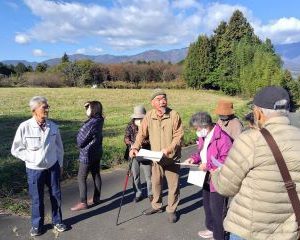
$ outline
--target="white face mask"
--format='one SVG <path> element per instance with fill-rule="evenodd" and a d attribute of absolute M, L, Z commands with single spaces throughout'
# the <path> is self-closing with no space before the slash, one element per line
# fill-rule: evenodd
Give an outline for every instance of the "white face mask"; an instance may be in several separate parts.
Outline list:
<path fill-rule="evenodd" d="M 139 127 L 141 124 L 141 120 L 140 119 L 136 119 L 135 121 L 134 119 L 134 124 Z"/>
<path fill-rule="evenodd" d="M 205 138 L 207 136 L 208 132 L 209 131 L 205 128 L 201 129 L 200 131 L 196 131 L 196 135 L 199 137 L 204 137 Z"/>
<path fill-rule="evenodd" d="M 86 110 L 86 114 L 89 118 L 91 115 L 91 110 L 90 105 Z"/>

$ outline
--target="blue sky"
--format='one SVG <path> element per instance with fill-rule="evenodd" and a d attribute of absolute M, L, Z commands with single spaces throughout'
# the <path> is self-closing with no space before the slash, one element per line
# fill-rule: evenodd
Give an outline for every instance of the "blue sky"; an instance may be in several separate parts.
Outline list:
<path fill-rule="evenodd" d="M 238 9 L 242 11 L 261 39 L 270 38 L 276 44 L 300 42 L 300 0 L 283 1 L 269 0 L 222 0 L 218 1 L 206 0 L 117 0 L 113 1 L 105 0 L 58 0 L 54 1 L 48 0 L 0 0 L 0 60 L 24 60 L 41 62 L 46 59 L 62 56 L 64 52 L 71 54 L 79 53 L 91 55 L 109 54 L 120 55 L 130 55 L 153 49 L 164 50 L 187 47 L 200 34 L 211 34 L 221 20 L 227 21 L 234 10 Z"/>

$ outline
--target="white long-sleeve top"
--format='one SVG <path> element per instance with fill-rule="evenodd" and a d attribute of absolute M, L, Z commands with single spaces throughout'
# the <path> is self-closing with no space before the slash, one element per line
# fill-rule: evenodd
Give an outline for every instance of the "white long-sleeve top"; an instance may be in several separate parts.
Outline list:
<path fill-rule="evenodd" d="M 12 145 L 11 152 L 13 156 L 20 159 L 26 163 L 26 167 L 30 169 L 34 169 L 39 170 L 48 169 L 52 166 L 58 161 L 60 166 L 63 167 L 63 157 L 64 153 L 63 146 L 60 133 L 57 125 L 53 122 L 49 120 L 46 120 L 45 131 L 43 131 L 34 118 L 29 119 L 29 120 L 22 122 L 18 128 Z"/>

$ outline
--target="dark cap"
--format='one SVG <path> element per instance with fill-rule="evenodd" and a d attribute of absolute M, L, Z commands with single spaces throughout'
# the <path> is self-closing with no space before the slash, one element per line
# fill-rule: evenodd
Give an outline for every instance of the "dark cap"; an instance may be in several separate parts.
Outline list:
<path fill-rule="evenodd" d="M 263 88 L 255 95 L 253 100 L 253 104 L 259 107 L 267 109 L 275 109 L 273 110 L 280 109 L 289 109 L 290 99 L 288 92 L 283 88 L 282 87 L 274 86 L 269 86 Z M 281 100 L 286 100 L 286 102 L 281 104 L 275 103 Z"/>

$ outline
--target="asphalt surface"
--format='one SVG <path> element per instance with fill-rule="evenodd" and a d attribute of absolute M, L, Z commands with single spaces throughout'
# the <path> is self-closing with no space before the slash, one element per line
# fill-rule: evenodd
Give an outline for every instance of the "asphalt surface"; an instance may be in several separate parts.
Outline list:
<path fill-rule="evenodd" d="M 58 234 L 52 231 L 51 223 L 51 218 L 48 193 L 45 191 L 46 213 L 46 217 L 45 221 L 46 229 L 43 235 L 33 238 L 29 236 L 30 224 L 30 217 L 24 217 L 0 214 L 0 240 L 22 239 L 41 239 L 45 240 L 54 239 L 66 239 L 75 240 L 79 239 L 88 240 L 118 240 L 122 239 L 139 240 L 161 240 L 159 239 L 186 240 L 199 239 L 196 232 L 204 228 L 204 213 L 202 205 L 202 199 L 201 188 L 187 183 L 187 177 L 189 168 L 181 168 L 181 189 L 180 202 L 177 211 L 179 218 L 177 222 L 172 224 L 167 221 L 167 212 L 146 216 L 141 213 L 152 206 L 147 199 L 137 203 L 133 203 L 134 197 L 131 178 L 130 180 L 124 198 L 118 225 L 116 225 L 116 220 L 122 194 L 122 191 L 126 174 L 126 169 L 122 168 L 101 173 L 102 179 L 102 190 L 101 197 L 103 202 L 99 205 L 84 211 L 76 212 L 71 212 L 70 209 L 74 204 L 78 202 L 79 194 L 76 179 L 62 183 L 62 209 L 64 222 L 70 227 L 68 231 Z M 300 128 L 300 111 L 289 115 L 292 124 Z M 182 161 L 188 157 L 195 150 L 195 146 L 186 148 L 182 150 Z M 163 202 L 167 203 L 167 190 L 163 190 Z M 91 178 L 88 178 L 88 184 L 91 196 L 92 184 Z M 146 185 L 143 183 L 144 191 L 146 193 Z"/>
<path fill-rule="evenodd" d="M 204 228 L 204 214 L 202 204 L 201 188 L 187 183 L 187 177 L 189 168 L 181 168 L 181 187 L 180 202 L 177 211 L 179 218 L 177 222 L 172 224 L 168 222 L 166 212 L 154 214 L 150 216 L 146 216 L 141 213 L 152 206 L 147 198 L 142 201 L 137 203 L 133 202 L 134 198 L 131 178 L 128 184 L 117 226 L 116 221 L 126 174 L 126 169 L 115 169 L 111 171 L 101 173 L 102 179 L 102 190 L 101 197 L 103 201 L 100 205 L 78 212 L 71 212 L 70 209 L 74 204 L 78 202 L 79 194 L 76 179 L 70 181 L 62 185 L 62 209 L 64 221 L 70 227 L 68 231 L 59 234 L 55 233 L 51 227 L 51 218 L 48 193 L 45 191 L 46 211 L 46 219 L 45 221 L 46 229 L 43 235 L 33 238 L 29 236 L 30 224 L 30 218 L 10 215 L 0 215 L 0 240 L 21 239 L 70 239 L 75 240 L 79 239 L 90 240 L 117 240 L 121 239 L 140 240 L 161 240 L 159 239 L 186 240 L 199 239 L 196 232 Z M 195 146 L 183 149 L 182 161 L 195 150 Z M 167 192 L 165 183 L 165 189 L 163 192 L 163 203 L 167 204 Z M 91 196 L 92 184 L 91 177 L 88 181 Z M 146 185 L 143 183 L 144 190 L 146 194 Z"/>

